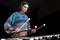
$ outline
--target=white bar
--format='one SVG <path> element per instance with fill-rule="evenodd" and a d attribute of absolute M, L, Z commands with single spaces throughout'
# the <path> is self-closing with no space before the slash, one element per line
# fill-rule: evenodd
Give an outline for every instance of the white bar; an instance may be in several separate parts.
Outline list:
<path fill-rule="evenodd" d="M 42 39 L 42 37 L 39 38 Z"/>
<path fill-rule="evenodd" d="M 24 40 L 22 39 L 17 39 L 20 40 Z"/>
<path fill-rule="evenodd" d="M 30 38 L 30 40 L 34 40 L 34 38 Z"/>
<path fill-rule="evenodd" d="M 59 35 L 55 35 L 53 36 L 57 36 Z"/>
<path fill-rule="evenodd" d="M 35 39 L 39 39 L 39 37 L 35 37 Z"/>
<path fill-rule="evenodd" d="M 2 39 L 0 40 L 4 40 L 6 39 Z"/>

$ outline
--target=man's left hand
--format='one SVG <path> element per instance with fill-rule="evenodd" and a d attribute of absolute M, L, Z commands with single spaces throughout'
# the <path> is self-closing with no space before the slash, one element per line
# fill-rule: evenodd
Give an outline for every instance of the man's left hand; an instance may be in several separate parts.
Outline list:
<path fill-rule="evenodd" d="M 32 29 L 32 33 L 35 33 L 36 31 L 36 29 Z"/>

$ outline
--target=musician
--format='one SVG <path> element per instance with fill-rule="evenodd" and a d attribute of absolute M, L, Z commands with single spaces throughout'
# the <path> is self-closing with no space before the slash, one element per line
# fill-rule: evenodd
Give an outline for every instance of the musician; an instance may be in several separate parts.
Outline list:
<path fill-rule="evenodd" d="M 18 36 L 16 36 L 16 37 L 19 37 L 19 36 L 27 36 L 27 31 L 26 31 L 26 28 L 27 30 L 30 30 L 31 33 L 35 33 L 36 32 L 36 29 L 33 29 L 30 27 L 30 24 L 29 21 L 27 22 L 26 21 L 28 20 L 28 16 L 25 14 L 26 13 L 29 7 L 29 3 L 25 1 L 23 1 L 19 7 L 20 10 L 17 12 L 13 12 L 12 15 L 7 19 L 7 21 L 4 23 L 4 28 L 5 30 L 8 34 L 11 34 L 12 37 L 15 37 L 15 36 L 13 36 L 16 33 Z M 22 26 L 25 23 L 25 25 L 22 27 Z M 25 22 L 26 22 L 26 23 Z"/>

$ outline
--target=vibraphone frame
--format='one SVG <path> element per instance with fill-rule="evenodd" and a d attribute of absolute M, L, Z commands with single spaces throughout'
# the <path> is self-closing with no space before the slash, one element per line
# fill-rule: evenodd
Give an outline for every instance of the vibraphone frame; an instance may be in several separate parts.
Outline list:
<path fill-rule="evenodd" d="M 5 39 L 7 38 L 3 38 L 0 40 L 42 40 L 44 38 L 51 39 L 53 37 L 57 37 L 58 40 L 60 38 L 60 34 L 54 34 L 52 35 L 47 35 L 41 36 L 31 37 L 27 37 L 15 38 L 9 38 Z"/>

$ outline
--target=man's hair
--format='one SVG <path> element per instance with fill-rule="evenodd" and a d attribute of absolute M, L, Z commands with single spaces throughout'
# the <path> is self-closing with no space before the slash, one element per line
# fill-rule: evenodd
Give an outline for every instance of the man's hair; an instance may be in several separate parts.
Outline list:
<path fill-rule="evenodd" d="M 21 10 L 23 5 L 27 4 L 28 6 L 29 4 L 29 3 L 25 1 L 23 1 L 19 6 L 19 10 Z"/>

